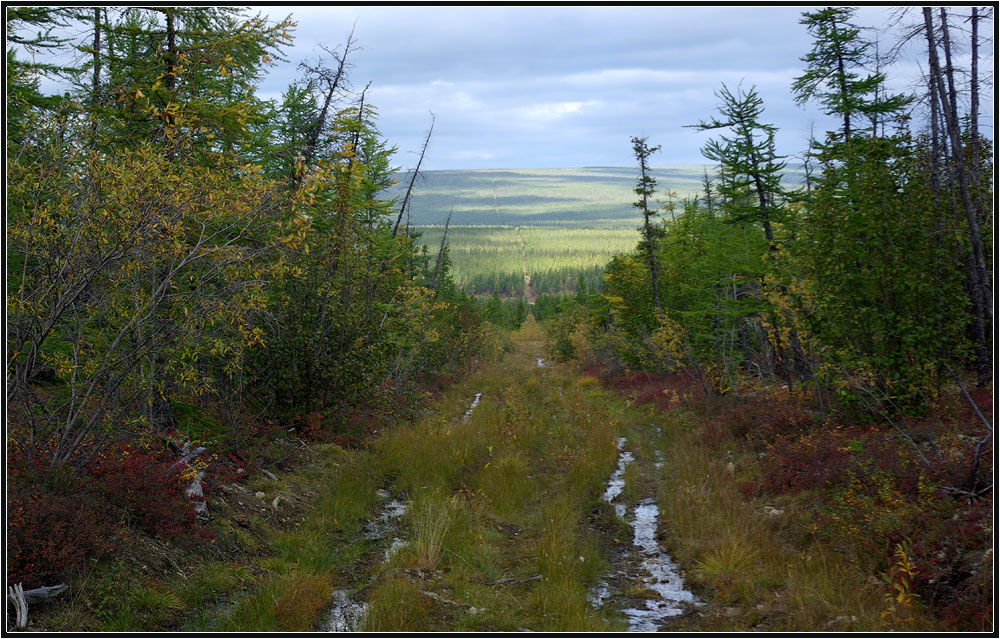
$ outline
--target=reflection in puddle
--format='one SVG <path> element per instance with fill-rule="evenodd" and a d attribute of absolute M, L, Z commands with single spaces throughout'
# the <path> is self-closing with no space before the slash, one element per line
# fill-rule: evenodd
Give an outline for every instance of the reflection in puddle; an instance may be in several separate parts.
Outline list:
<path fill-rule="evenodd" d="M 347 590 L 336 590 L 332 596 L 332 607 L 326 620 L 320 624 L 319 632 L 354 632 L 359 629 L 367 613 L 368 605 L 364 602 L 356 602 L 351 599 Z"/>
<path fill-rule="evenodd" d="M 632 462 L 634 458 L 631 452 L 623 450 L 626 440 L 623 436 L 617 442 L 617 449 L 621 452 L 618 467 L 610 477 L 604 496 L 605 501 L 612 504 L 618 517 L 624 517 L 626 505 L 621 503 L 613 503 L 613 500 L 623 491 L 625 482 L 623 477 L 625 469 L 628 463 Z"/>
<path fill-rule="evenodd" d="M 633 544 L 641 549 L 643 558 L 642 567 L 650 574 L 644 580 L 648 587 L 660 595 L 661 600 L 647 599 L 645 610 L 630 608 L 624 611 L 629 620 L 629 630 L 637 632 L 655 632 L 660 624 L 668 617 L 680 614 L 683 609 L 678 605 L 683 602 L 694 603 L 695 599 L 692 593 L 684 588 L 683 582 L 677 571 L 676 565 L 666 553 L 660 549 L 655 537 L 658 525 L 658 505 L 651 499 L 644 499 L 636 505 L 632 524 L 634 529 Z"/>
<path fill-rule="evenodd" d="M 343 589 L 332 592 L 329 614 L 321 621 L 318 628 L 319 632 L 358 632 L 368 611 L 368 604 L 363 601 L 356 601 L 351 598 L 351 591 Z M 395 499 L 391 499 L 388 491 L 378 490 L 378 497 L 384 502 L 380 508 L 378 517 L 366 523 L 361 531 L 361 536 L 368 540 L 379 540 L 387 537 L 397 529 L 396 521 L 407 512 L 408 507 L 406 503 Z M 398 550 L 408 543 L 395 536 L 385 554 L 385 561 L 389 560 Z"/>
<path fill-rule="evenodd" d="M 653 499 L 644 499 L 636 504 L 630 524 L 633 528 L 633 545 L 642 558 L 642 570 L 648 574 L 642 578 L 647 587 L 659 595 L 657 599 L 645 598 L 645 608 L 628 608 L 623 611 L 629 621 L 629 630 L 633 632 L 655 632 L 667 618 L 682 613 L 681 603 L 698 603 L 691 592 L 685 589 L 676 565 L 666 552 L 661 550 L 656 540 L 659 512 L 658 507 Z M 618 438 L 617 447 L 620 452 L 618 466 L 609 479 L 604 499 L 613 505 L 618 516 L 624 518 L 627 505 L 613 502 L 624 489 L 624 470 L 634 459 L 633 453 L 624 450 L 626 438 Z M 599 607 L 613 595 L 607 579 L 602 579 L 590 593 L 588 599 L 594 608 Z M 662 468 L 662 455 L 656 450 L 656 468 Z"/>

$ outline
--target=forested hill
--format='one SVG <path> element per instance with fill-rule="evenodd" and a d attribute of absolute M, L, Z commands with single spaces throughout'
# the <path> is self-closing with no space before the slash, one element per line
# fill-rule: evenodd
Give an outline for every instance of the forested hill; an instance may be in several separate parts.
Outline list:
<path fill-rule="evenodd" d="M 452 213 L 451 225 L 478 225 L 549 226 L 593 228 L 636 228 L 641 217 L 634 208 L 636 167 L 588 167 L 576 168 L 421 171 L 413 189 L 409 223 L 416 226 L 443 225 Z M 674 192 L 674 202 L 703 193 L 705 177 L 714 175 L 714 168 L 698 165 L 653 167 L 653 174 L 660 188 L 661 199 L 667 201 L 666 193 Z M 393 176 L 399 181 L 387 193 L 402 200 L 413 174 L 402 170 Z M 804 182 L 802 166 L 789 164 L 785 169 L 784 184 L 791 189 Z"/>

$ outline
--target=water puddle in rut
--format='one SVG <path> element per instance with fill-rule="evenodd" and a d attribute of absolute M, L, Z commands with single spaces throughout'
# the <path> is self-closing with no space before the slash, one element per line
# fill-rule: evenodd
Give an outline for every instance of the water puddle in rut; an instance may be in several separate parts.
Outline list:
<path fill-rule="evenodd" d="M 355 591 L 344 589 L 333 591 L 331 598 L 330 609 L 325 619 L 321 621 L 318 628 L 318 632 L 358 632 L 368 611 L 368 603 L 351 598 Z M 397 522 L 408 510 L 407 504 L 391 497 L 388 491 L 380 490 L 376 492 L 383 503 L 380 505 L 378 517 L 367 522 L 361 530 L 361 535 L 365 540 L 376 541 L 386 538 L 397 530 Z M 388 561 L 397 551 L 409 542 L 394 536 L 384 555 L 384 561 Z"/>
<path fill-rule="evenodd" d="M 623 491 L 625 482 L 623 477 L 626 466 L 634 460 L 632 453 L 624 450 L 626 439 L 622 437 L 618 439 L 617 447 L 620 452 L 618 466 L 609 479 L 607 487 L 603 498 L 614 507 L 616 514 L 620 517 L 624 518 L 626 509 L 626 505 L 622 503 L 614 503 L 614 499 Z"/>
<path fill-rule="evenodd" d="M 683 604 L 698 604 L 693 594 L 684 588 L 683 581 L 669 555 L 660 548 L 656 539 L 659 515 L 658 507 L 653 499 L 643 499 L 634 506 L 632 518 L 628 522 L 633 529 L 633 552 L 641 557 L 642 579 L 647 588 L 657 594 L 659 598 L 645 598 L 645 608 L 630 607 L 623 610 L 631 632 L 655 632 L 668 618 L 683 613 Z M 624 473 L 626 466 L 634 460 L 633 453 L 624 449 L 626 438 L 618 438 L 617 447 L 620 452 L 618 466 L 609 479 L 604 499 L 614 507 L 618 516 L 624 518 L 627 505 L 614 502 L 624 489 Z M 589 594 L 589 601 L 596 609 L 612 596 L 612 588 L 607 578 L 602 580 Z M 657 468 L 662 467 L 662 456 L 657 453 Z"/>
<path fill-rule="evenodd" d="M 463 421 L 468 420 L 474 410 L 480 401 L 482 394 L 481 392 L 477 392 L 475 396 L 473 401 L 469 408 L 464 415 Z"/>

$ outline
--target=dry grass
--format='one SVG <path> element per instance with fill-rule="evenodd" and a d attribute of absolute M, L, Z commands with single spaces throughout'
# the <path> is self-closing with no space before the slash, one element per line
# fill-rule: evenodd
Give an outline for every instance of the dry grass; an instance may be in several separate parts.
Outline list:
<path fill-rule="evenodd" d="M 274 594 L 274 613 L 277 626 L 283 630 L 301 632 L 311 631 L 319 614 L 328 604 L 332 588 L 329 575 L 316 574 L 300 570 L 296 570 L 281 576 L 277 582 Z"/>
<path fill-rule="evenodd" d="M 411 519 L 412 540 L 409 546 L 409 554 L 412 558 L 412 566 L 420 570 L 433 570 L 437 568 L 442 558 L 442 544 L 455 518 L 456 504 L 455 499 L 437 494 L 426 494 L 421 496 L 413 503 Z"/>
<path fill-rule="evenodd" d="M 724 604 L 740 606 L 745 612 L 742 617 L 720 619 L 718 630 L 744 628 L 751 622 L 776 631 L 881 630 L 884 605 L 881 588 L 870 585 L 864 573 L 851 565 L 850 559 L 831 547 L 793 535 L 785 519 L 794 517 L 793 504 L 781 504 L 782 514 L 767 514 L 763 504 L 747 501 L 739 491 L 725 459 L 702 443 L 683 415 L 676 414 L 665 428 L 661 443 L 666 462 L 658 499 L 669 526 L 672 552 L 681 565 L 688 567 L 695 584 L 712 599 Z"/>

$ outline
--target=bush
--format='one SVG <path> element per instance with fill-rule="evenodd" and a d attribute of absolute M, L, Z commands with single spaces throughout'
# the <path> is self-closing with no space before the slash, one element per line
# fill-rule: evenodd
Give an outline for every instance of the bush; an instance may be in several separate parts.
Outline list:
<path fill-rule="evenodd" d="M 175 539 L 182 538 L 195 526 L 195 513 L 189 498 L 184 493 L 184 480 L 192 478 L 181 476 L 187 469 L 181 466 L 171 467 L 172 461 L 148 451 L 139 450 L 128 444 L 120 444 L 100 454 L 87 470 L 93 482 L 95 491 L 112 504 L 122 509 L 128 517 L 147 533 L 161 537 Z"/>
<path fill-rule="evenodd" d="M 77 490 L 71 493 L 58 493 L 41 489 L 22 475 L 8 484 L 7 514 L 7 585 L 23 583 L 25 589 L 55 585 L 65 580 L 66 575 L 84 566 L 89 558 L 100 558 L 113 549 L 116 530 L 112 510 L 92 493 Z"/>
<path fill-rule="evenodd" d="M 208 535 L 196 529 L 195 513 L 190 499 L 184 495 L 187 468 L 171 467 L 173 459 L 164 451 L 160 453 L 121 443 L 100 452 L 90 464 L 74 473 L 64 468 L 34 468 L 21 448 L 12 447 L 8 461 L 9 476 L 7 532 L 8 567 L 7 584 L 22 582 L 29 588 L 65 581 L 68 575 L 83 567 L 89 559 L 99 559 L 116 549 L 118 539 L 128 534 L 130 524 L 151 535 L 183 541 Z"/>

